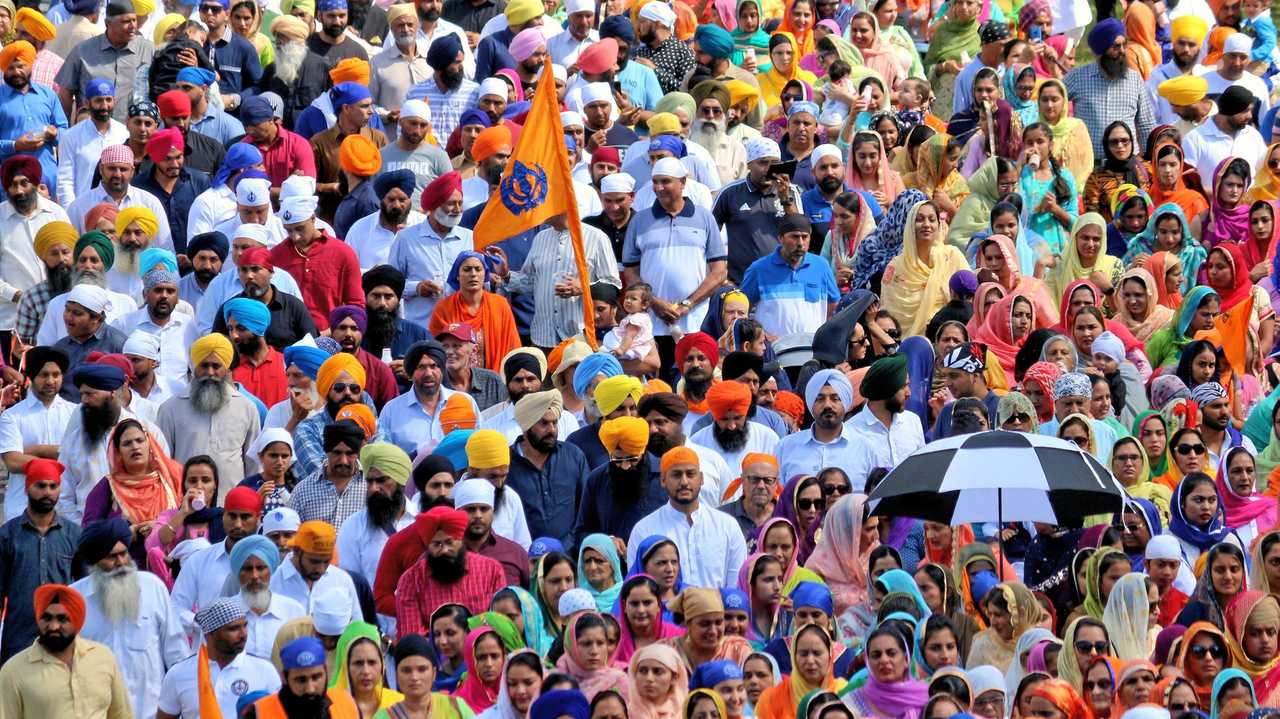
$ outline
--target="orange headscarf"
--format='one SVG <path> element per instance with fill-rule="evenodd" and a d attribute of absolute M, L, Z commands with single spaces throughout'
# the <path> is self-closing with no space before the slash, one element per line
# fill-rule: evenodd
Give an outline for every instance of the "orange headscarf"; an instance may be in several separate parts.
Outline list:
<path fill-rule="evenodd" d="M 1163 139 L 1153 149 L 1149 169 L 1153 179 L 1148 189 L 1152 200 L 1152 207 L 1157 208 L 1166 203 L 1174 203 L 1182 210 L 1185 218 L 1194 218 L 1209 207 L 1207 200 L 1198 190 L 1188 188 L 1184 177 L 1186 169 L 1184 154 L 1179 144 L 1169 139 Z M 1166 148 L 1171 148 L 1176 154 L 1182 168 L 1178 175 L 1173 189 L 1166 191 L 1162 189 L 1156 175 L 1160 156 Z"/>
<path fill-rule="evenodd" d="M 1131 3 L 1124 17 L 1125 33 L 1128 39 L 1126 54 L 1129 66 L 1139 72 L 1144 80 L 1148 78 L 1156 65 L 1160 64 L 1162 57 L 1161 49 L 1156 40 L 1156 19 L 1153 11 L 1145 3 Z"/>
<path fill-rule="evenodd" d="M 787 5 L 783 17 L 777 31 L 789 33 L 796 41 L 794 45 L 796 52 L 794 61 L 797 66 L 800 59 L 815 52 L 814 27 L 818 19 L 814 11 L 809 29 L 804 31 L 797 30 L 793 22 L 792 13 L 797 0 L 791 0 Z M 815 6 L 811 1 L 809 4 L 812 11 Z"/>
<path fill-rule="evenodd" d="M 1092 719 L 1093 713 L 1077 691 L 1066 681 L 1059 679 L 1050 679 L 1039 684 L 1029 692 L 1028 696 L 1041 698 L 1047 701 L 1064 714 L 1065 719 Z"/>
<path fill-rule="evenodd" d="M 454 292 L 438 302 L 428 324 L 428 330 L 434 336 L 440 335 L 449 324 L 468 322 L 479 336 L 483 352 L 483 367 L 501 374 L 502 359 L 512 350 L 519 348 L 521 344 L 511 307 L 505 298 L 490 292 L 482 292 L 480 307 L 474 313 L 467 307 L 463 292 Z"/>
<path fill-rule="evenodd" d="M 130 474 L 126 472 L 123 459 L 112 441 L 108 446 L 108 454 L 111 470 L 107 477 L 112 494 L 124 518 L 131 524 L 152 521 L 164 510 L 176 508 L 181 492 L 182 466 L 167 455 L 149 431 L 139 425 L 147 439 L 150 457 L 147 468 L 140 474 Z"/>
<path fill-rule="evenodd" d="M 1161 251 L 1153 254 L 1149 259 L 1147 265 L 1148 270 L 1155 280 L 1158 304 L 1176 311 L 1180 308 L 1183 299 L 1180 292 L 1169 293 L 1166 286 L 1165 276 L 1169 269 L 1180 262 L 1179 257 L 1169 252 Z"/>

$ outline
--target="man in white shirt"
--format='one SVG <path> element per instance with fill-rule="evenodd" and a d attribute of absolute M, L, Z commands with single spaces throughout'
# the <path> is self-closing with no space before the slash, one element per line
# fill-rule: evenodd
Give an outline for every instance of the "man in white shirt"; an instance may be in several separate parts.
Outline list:
<path fill-rule="evenodd" d="M 207 662 L 208 676 L 223 717 L 235 717 L 237 700 L 244 694 L 259 691 L 274 693 L 281 688 L 281 677 L 270 661 L 247 654 L 244 650 L 248 637 L 246 611 L 237 598 L 224 597 L 212 602 L 195 616 L 197 626 L 204 639 L 202 651 L 172 667 L 165 676 L 161 688 L 156 719 L 200 719 L 200 662 Z"/>
<path fill-rule="evenodd" d="M 240 593 L 235 596 L 246 610 L 248 636 L 245 650 L 248 654 L 267 660 L 271 660 L 274 641 L 280 628 L 287 622 L 307 615 L 306 609 L 293 599 L 270 591 L 269 582 L 280 563 L 281 552 L 268 536 L 254 534 L 237 541 L 229 556 L 229 581 L 235 581 Z"/>
<path fill-rule="evenodd" d="M 533 347 L 522 347 L 511 351 L 503 360 L 501 366 L 503 378 L 509 400 L 490 406 L 480 416 L 480 426 L 495 430 L 503 434 L 507 443 L 512 443 L 522 436 L 523 432 L 516 421 L 514 411 L 515 405 L 524 395 L 541 390 L 546 372 L 546 359 L 541 351 Z M 571 412 L 562 412 L 558 421 L 558 440 L 564 441 L 579 428 L 579 423 Z"/>
<path fill-rule="evenodd" d="M 61 203 L 68 206 L 80 195 L 90 190 L 93 178 L 105 148 L 114 145 L 123 145 L 129 140 L 129 132 L 125 125 L 112 117 L 115 104 L 115 86 L 109 79 L 96 78 L 89 81 L 84 88 L 87 99 L 88 117 L 66 130 L 59 139 L 59 152 L 56 193 Z"/>
<path fill-rule="evenodd" d="M 18 304 L 24 294 L 46 278 L 46 265 L 35 249 L 35 239 L 38 232 L 48 223 L 56 220 L 67 221 L 67 215 L 58 204 L 39 193 L 38 188 L 44 178 L 40 163 L 32 155 L 12 155 L 0 165 L 0 184 L 8 199 L 0 207 L 0 334 L 4 338 L 15 329 Z"/>
<path fill-rule="evenodd" d="M 340 567 L 346 571 L 363 575 L 369 583 L 373 583 L 384 546 L 391 535 L 411 525 L 417 513 L 417 504 L 405 498 L 404 490 L 412 470 L 411 460 L 403 450 L 390 442 L 374 442 L 364 445 L 360 452 L 360 462 L 367 485 L 366 506 L 346 519 L 338 530 L 337 545 Z"/>
<path fill-rule="evenodd" d="M 357 254 L 362 272 L 379 265 L 387 264 L 391 247 L 399 232 L 407 227 L 419 224 L 426 218 L 415 210 L 411 201 L 414 193 L 415 179 L 413 171 L 407 168 L 382 173 L 373 178 L 373 189 L 380 202 L 379 210 L 355 221 L 348 230 L 345 240 Z"/>
<path fill-rule="evenodd" d="M 457 171 L 451 171 L 430 182 L 421 192 L 421 205 L 426 215 L 423 221 L 409 225 L 398 232 L 388 252 L 387 263 L 399 269 L 406 276 L 406 289 L 404 297 L 404 319 L 426 326 L 437 301 L 451 291 L 445 280 L 458 254 L 473 247 L 472 231 L 459 226 L 463 211 L 462 177 Z"/>
<path fill-rule="evenodd" d="M 225 540 L 200 551 L 185 561 L 171 592 L 170 600 L 188 632 L 195 633 L 194 617 L 196 612 L 212 603 L 223 594 L 224 583 L 230 572 L 230 553 L 238 541 L 257 533 L 263 501 L 256 491 L 247 487 L 237 487 L 228 492 L 222 503 Z"/>
<path fill-rule="evenodd" d="M 351 607 L 359 607 L 359 600 L 352 580 L 346 571 L 331 563 L 336 543 L 336 529 L 323 520 L 313 520 L 302 523 L 292 542 L 293 550 L 272 576 L 269 587 L 272 592 L 291 598 L 303 606 L 308 612 L 312 612 L 317 598 L 322 593 L 332 589 L 342 592 Z"/>
<path fill-rule="evenodd" d="M 736 520 L 718 509 L 702 506 L 699 500 L 702 478 L 696 453 L 685 447 L 676 447 L 663 455 L 661 465 L 663 486 L 670 498 L 666 504 L 637 522 L 628 540 L 628 566 L 634 566 L 637 548 L 646 537 L 659 535 L 670 538 L 676 545 L 680 558 L 682 575 L 687 585 L 703 587 L 727 587 L 737 575 L 746 558 L 746 544 Z"/>
<path fill-rule="evenodd" d="M 1182 140 L 1182 146 L 1186 163 L 1196 168 L 1201 176 L 1203 189 L 1210 194 L 1214 191 L 1213 184 L 1217 167 L 1222 160 L 1228 157 L 1241 158 L 1250 165 L 1251 176 L 1256 176 L 1258 165 L 1265 159 L 1267 146 L 1260 133 L 1252 124 L 1254 95 L 1242 85 L 1234 85 L 1227 88 L 1217 99 L 1218 114 L 1211 117 Z"/>
<path fill-rule="evenodd" d="M 72 224 L 82 233 L 94 228 L 85 228 L 85 217 L 94 206 L 103 203 L 115 204 L 121 210 L 131 207 L 141 206 L 151 210 L 156 218 L 167 218 L 166 208 L 154 195 L 131 184 L 135 173 L 133 152 L 126 144 L 108 146 L 101 153 L 99 164 L 101 181 L 99 185 L 79 195 L 66 209 Z M 168 222 L 161 222 L 152 245 L 164 249 L 173 250 L 173 245 Z"/>
<path fill-rule="evenodd" d="M 741 467 L 742 458 L 748 453 L 757 452 L 774 455 L 778 441 L 778 435 L 768 427 L 748 419 L 752 401 L 751 388 L 739 381 L 723 381 L 711 386 L 706 399 L 713 420 L 712 424 L 695 432 L 689 439 L 692 443 L 706 447 L 718 453 L 728 467 Z"/>
<path fill-rule="evenodd" d="M 860 386 L 860 394 L 868 400 L 863 409 L 844 423 L 846 433 L 850 433 L 852 441 L 871 448 L 870 466 L 843 467 L 855 487 L 863 486 L 867 475 L 876 467 L 893 467 L 925 444 L 923 428 L 919 419 L 914 413 L 905 411 L 905 404 L 910 395 L 907 371 L 907 357 L 903 353 L 876 360 L 868 370 Z"/>
<path fill-rule="evenodd" d="M 1243 87 L 1249 91 L 1257 103 L 1257 117 L 1262 118 L 1270 108 L 1270 96 L 1267 85 L 1262 79 L 1247 70 L 1252 50 L 1252 38 L 1244 33 L 1237 32 L 1227 37 L 1223 46 L 1223 55 L 1217 69 L 1203 74 L 1209 85 L 1209 97 L 1217 97 L 1233 86 Z"/>
<path fill-rule="evenodd" d="M 38 346 L 29 350 L 24 357 L 24 373 L 30 383 L 26 397 L 0 414 L 0 455 L 9 474 L 4 499 L 4 522 L 23 514 L 27 504 L 24 471 L 28 463 L 35 458 L 57 459 L 68 421 L 75 414 L 77 406 L 59 395 L 68 367 L 68 358 L 62 351 L 50 347 Z"/>
<path fill-rule="evenodd" d="M 1152 101 L 1157 124 L 1171 124 L 1177 119 L 1168 101 L 1160 96 L 1157 89 L 1164 81 L 1187 75 L 1203 75 L 1207 70 L 1198 63 L 1201 56 L 1204 41 L 1209 29 L 1208 23 L 1197 17 L 1189 16 L 1173 21 L 1170 26 L 1172 56 L 1170 61 L 1156 67 L 1147 81 L 1147 89 Z"/>
<path fill-rule="evenodd" d="M 157 381 L 162 380 L 185 387 L 187 374 L 188 348 L 197 337 L 194 329 L 195 319 L 190 315 L 174 311 L 178 303 L 178 275 L 163 268 L 146 273 L 143 279 L 143 306 L 110 322 L 118 329 L 130 336 L 141 333 L 153 336 L 158 340 L 160 349 Z M 153 402 L 160 403 L 163 398 L 150 398 Z"/>
<path fill-rule="evenodd" d="M 135 717 L 148 717 L 155 715 L 165 671 L 189 656 L 190 651 L 185 631 L 169 600 L 167 588 L 162 580 L 151 572 L 139 571 L 129 553 L 132 532 L 127 521 L 117 517 L 88 525 L 81 535 L 76 554 L 88 565 L 89 575 L 70 585 L 85 598 L 86 615 L 80 636 L 105 644 L 115 655 L 130 695 Z"/>
<path fill-rule="evenodd" d="M 599 34 L 593 27 L 595 23 L 595 3 L 590 0 L 566 0 L 565 9 L 567 16 L 565 30 L 556 35 L 547 41 L 547 51 L 551 56 L 553 63 L 569 67 L 576 66 L 579 53 L 584 49 L 599 40 Z"/>

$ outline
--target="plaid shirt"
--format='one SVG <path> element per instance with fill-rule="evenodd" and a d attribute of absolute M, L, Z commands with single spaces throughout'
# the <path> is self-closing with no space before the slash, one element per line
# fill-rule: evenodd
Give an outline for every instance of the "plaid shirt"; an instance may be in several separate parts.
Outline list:
<path fill-rule="evenodd" d="M 36 344 L 36 337 L 47 310 L 48 305 L 52 298 L 56 296 L 47 280 L 38 283 L 29 290 L 25 292 L 19 302 L 15 323 L 15 331 L 25 344 L 32 345 Z"/>
<path fill-rule="evenodd" d="M 465 557 L 466 568 L 461 579 L 451 585 L 433 581 L 424 553 L 400 578 L 395 592 L 397 637 L 402 638 L 409 634 L 419 634 L 425 636 L 429 633 L 429 618 L 434 611 L 446 603 L 457 603 L 466 607 L 473 615 L 486 611 L 494 594 L 507 584 L 502 566 L 497 560 L 472 552 L 466 552 Z"/>
<path fill-rule="evenodd" d="M 309 478 L 324 466 L 326 454 L 323 447 L 323 430 L 325 425 L 335 422 L 334 418 L 327 409 L 303 420 L 294 430 L 293 437 L 295 458 L 293 468 L 296 476 Z M 377 411 L 369 394 L 365 391 L 360 399 L 377 415 Z M 371 441 L 387 441 L 383 429 L 379 427 Z M 21 307 L 18 321 L 21 322 Z"/>
<path fill-rule="evenodd" d="M 64 59 L 47 48 L 40 50 L 32 67 L 29 81 L 51 87 L 56 92 L 60 91 L 60 87 L 55 81 L 56 75 L 64 63 Z"/>
<path fill-rule="evenodd" d="M 1147 138 L 1155 126 L 1155 117 L 1150 97 L 1140 74 L 1127 68 L 1124 76 L 1117 80 L 1109 78 L 1103 74 L 1097 62 L 1093 62 L 1068 72 L 1063 82 L 1074 105 L 1074 115 L 1082 121 L 1088 130 L 1094 146 L 1094 157 L 1104 158 L 1103 141 L 1106 127 L 1113 121 L 1122 120 L 1135 135 L 1139 147 L 1144 146 Z"/>
<path fill-rule="evenodd" d="M 362 472 L 358 472 L 348 483 L 344 491 L 340 495 L 335 485 L 326 477 L 323 466 L 294 487 L 288 501 L 288 506 L 296 511 L 303 522 L 319 519 L 339 528 L 345 520 L 365 507 L 367 484 Z"/>

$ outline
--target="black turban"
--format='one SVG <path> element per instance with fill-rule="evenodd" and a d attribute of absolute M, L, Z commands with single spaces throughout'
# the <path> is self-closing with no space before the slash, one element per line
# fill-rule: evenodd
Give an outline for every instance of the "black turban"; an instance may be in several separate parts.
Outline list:
<path fill-rule="evenodd" d="M 71 374 L 69 379 L 72 386 L 78 387 L 84 385 L 96 390 L 112 392 L 120 388 L 127 380 L 125 373 L 118 367 L 111 365 L 96 363 L 86 363 L 78 366 Z"/>
<path fill-rule="evenodd" d="M 444 346 L 436 340 L 425 340 L 413 344 L 406 353 L 404 359 L 404 372 L 411 377 L 424 356 L 428 356 L 434 360 L 439 368 L 443 371 L 445 366 L 446 356 Z"/>
<path fill-rule="evenodd" d="M 457 473 L 451 462 L 446 456 L 431 454 L 422 458 L 420 462 L 413 468 L 411 477 L 415 487 L 420 492 L 424 491 L 427 483 L 435 474 L 446 473 L 456 477 Z"/>
<path fill-rule="evenodd" d="M 187 243 L 187 255 L 192 258 L 202 250 L 211 250 L 219 257 L 220 261 L 225 261 L 229 252 L 229 242 L 226 236 L 221 232 L 214 231 L 198 234 Z"/>
<path fill-rule="evenodd" d="M 69 370 L 69 357 L 64 351 L 50 346 L 36 346 L 27 351 L 24 357 L 24 374 L 30 379 L 34 379 L 48 362 L 53 362 L 58 366 L 64 375 Z"/>
<path fill-rule="evenodd" d="M 77 551 L 78 556 L 88 565 L 95 564 L 108 556 L 117 543 L 122 543 L 128 546 L 132 538 L 131 528 L 127 521 L 120 517 L 91 523 L 85 526 L 81 533 Z"/>
<path fill-rule="evenodd" d="M 593 302 L 603 302 L 612 305 L 616 305 L 620 294 L 618 288 L 606 282 L 600 282 L 591 285 L 590 291 Z"/>
<path fill-rule="evenodd" d="M 668 392 L 659 392 L 645 395 L 641 398 L 638 407 L 638 416 L 644 418 L 653 411 L 657 411 L 669 420 L 676 422 L 682 422 L 688 413 L 688 405 L 686 401 L 674 393 Z"/>
<path fill-rule="evenodd" d="M 721 370 L 722 378 L 726 380 L 736 380 L 748 371 L 753 371 L 762 383 L 765 379 L 763 358 L 753 353 L 744 351 L 735 351 L 726 355 L 721 364 Z"/>
<path fill-rule="evenodd" d="M 377 286 L 386 286 L 393 290 L 397 296 L 402 296 L 406 285 L 405 274 L 391 265 L 384 264 L 373 267 L 363 274 L 362 281 L 362 289 L 367 296 Z"/>
<path fill-rule="evenodd" d="M 505 383 L 510 383 L 521 370 L 525 370 L 542 380 L 542 367 L 535 356 L 527 352 L 518 352 L 511 355 L 504 363 L 502 368 Z"/>
<path fill-rule="evenodd" d="M 339 444 L 346 444 L 352 451 L 359 451 L 363 445 L 365 438 L 364 430 L 357 424 L 350 420 L 341 420 L 327 425 L 323 428 L 322 443 L 323 448 L 326 452 L 331 451 Z"/>

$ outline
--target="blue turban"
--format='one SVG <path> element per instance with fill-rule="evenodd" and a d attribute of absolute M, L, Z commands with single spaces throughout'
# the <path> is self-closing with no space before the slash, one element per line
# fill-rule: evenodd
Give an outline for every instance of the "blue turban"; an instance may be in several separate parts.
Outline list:
<path fill-rule="evenodd" d="M 825 369 L 816 373 L 810 378 L 805 387 L 805 399 L 806 407 L 812 412 L 814 404 L 821 389 L 825 386 L 829 385 L 834 389 L 843 403 L 846 412 L 853 408 L 853 387 L 844 373 L 834 369 Z"/>
<path fill-rule="evenodd" d="M 798 101 L 793 103 L 788 110 L 787 115 L 788 118 L 799 113 L 806 113 L 812 115 L 815 119 L 820 116 L 820 108 L 816 103 L 809 101 Z"/>
<path fill-rule="evenodd" d="M 443 457 L 448 460 L 456 472 L 465 471 L 469 465 L 466 454 L 466 444 L 474 430 L 455 429 L 447 434 L 433 450 L 431 454 Z"/>
<path fill-rule="evenodd" d="M 229 253 L 229 241 L 222 232 L 212 231 L 196 235 L 188 241 L 187 252 L 189 256 L 193 257 L 201 251 L 208 250 L 212 251 L 219 257 L 220 261 L 225 261 Z"/>
<path fill-rule="evenodd" d="M 237 142 L 231 144 L 224 156 L 222 164 L 215 174 L 212 180 L 212 187 L 218 187 L 226 183 L 231 174 L 262 163 L 263 156 L 256 146 L 245 142 Z"/>
<path fill-rule="evenodd" d="M 1095 56 L 1101 56 L 1111 47 L 1115 44 L 1116 39 L 1124 35 L 1124 26 L 1121 20 L 1114 18 L 1109 18 L 1098 23 L 1088 34 L 1087 43 Z"/>
<path fill-rule="evenodd" d="M 720 591 L 722 602 L 726 610 L 743 611 L 750 612 L 750 606 L 749 599 L 746 592 L 735 587 L 729 588 L 721 588 Z"/>
<path fill-rule="evenodd" d="M 687 156 L 686 146 L 682 139 L 674 135 L 664 134 L 652 138 L 649 145 L 648 152 L 658 152 L 663 151 L 672 153 L 673 157 L 680 158 Z"/>
<path fill-rule="evenodd" d="M 327 12 L 348 9 L 348 5 L 347 0 L 320 0 L 317 4 L 317 12 Z"/>
<path fill-rule="evenodd" d="M 297 365 L 302 372 L 313 380 L 317 378 L 319 367 L 332 355 L 321 348 L 305 345 L 289 345 L 283 351 L 286 368 L 291 365 Z"/>
<path fill-rule="evenodd" d="M 832 595 L 830 591 L 825 585 L 812 581 L 802 581 L 797 584 L 790 594 L 793 604 L 793 608 L 797 610 L 802 607 L 806 607 L 820 609 L 829 617 L 834 615 L 834 608 Z"/>
<path fill-rule="evenodd" d="M 563 544 L 558 540 L 552 537 L 539 537 L 533 540 L 528 551 L 529 558 L 532 560 L 552 552 L 565 552 Z"/>
<path fill-rule="evenodd" d="M 335 112 L 347 105 L 354 104 L 371 97 L 370 91 L 365 86 L 355 82 L 348 81 L 337 84 L 330 91 L 330 96 Z"/>
<path fill-rule="evenodd" d="M 741 669 L 733 660 L 723 659 L 703 663 L 699 665 L 692 675 L 689 686 L 690 690 L 703 689 L 712 689 L 721 682 L 733 680 L 740 680 L 745 678 Z"/>
<path fill-rule="evenodd" d="M 636 36 L 630 20 L 624 15 L 609 16 L 600 24 L 599 35 L 601 39 L 612 37 L 621 40 L 633 47 L 636 43 Z"/>
<path fill-rule="evenodd" d="M 101 391 L 116 391 L 127 381 L 124 373 L 118 366 L 96 363 L 83 363 L 71 371 L 70 384 L 77 387 L 83 384 L 93 389 Z"/>
<path fill-rule="evenodd" d="M 472 125 L 478 125 L 487 128 L 492 124 L 486 112 L 473 108 L 465 111 L 461 114 L 460 119 L 457 126 L 461 128 Z"/>
<path fill-rule="evenodd" d="M 116 517 L 106 520 L 87 524 L 81 532 L 76 553 L 83 562 L 90 565 L 95 564 L 108 556 L 117 543 L 122 543 L 128 546 L 132 538 L 132 531 L 127 521 L 120 517 Z"/>
<path fill-rule="evenodd" d="M 391 189 L 398 188 L 408 196 L 412 196 L 416 182 L 414 172 L 406 168 L 382 173 L 374 178 L 373 188 L 380 201 Z"/>
<path fill-rule="evenodd" d="M 106 96 L 114 97 L 116 91 L 113 83 L 108 79 L 95 78 L 86 83 L 84 96 L 89 99 Z"/>
<path fill-rule="evenodd" d="M 270 324 L 271 314 L 266 304 L 261 301 L 244 297 L 237 297 L 226 302 L 222 308 L 224 320 L 229 322 L 233 318 L 243 328 L 260 337 L 264 335 Z"/>
<path fill-rule="evenodd" d="M 156 247 L 151 247 L 140 253 L 139 266 L 139 274 L 144 275 L 160 265 L 171 272 L 178 273 L 178 266 L 176 255 L 171 251 Z"/>
<path fill-rule="evenodd" d="M 528 719 L 556 719 L 561 716 L 567 716 L 573 719 L 590 719 L 591 715 L 590 705 L 584 694 L 580 690 L 562 689 L 543 693 L 531 706 L 528 712 Z"/>
<path fill-rule="evenodd" d="M 449 33 L 434 40 L 427 51 L 426 58 L 427 64 L 435 71 L 442 72 L 456 61 L 458 53 L 462 52 L 461 40 L 454 33 Z"/>
<path fill-rule="evenodd" d="M 212 71 L 198 66 L 185 67 L 177 73 L 176 81 L 189 83 L 202 86 L 208 86 L 212 84 L 216 81 L 216 76 Z"/>
<path fill-rule="evenodd" d="M 256 556 L 262 561 L 274 572 L 281 560 L 279 551 L 275 544 L 265 536 L 260 534 L 252 534 L 236 542 L 229 556 L 231 570 L 230 575 L 234 581 L 238 581 L 238 575 L 245 561 L 251 556 Z"/>
<path fill-rule="evenodd" d="M 162 284 L 170 284 L 176 287 L 180 284 L 180 278 L 178 273 L 164 268 L 155 268 L 142 275 L 142 278 L 144 291 L 149 291 L 155 287 Z"/>
<path fill-rule="evenodd" d="M 284 646 L 280 656 L 282 668 L 286 672 L 294 669 L 324 666 L 326 656 L 324 646 L 320 640 L 313 636 L 306 636 L 295 640 Z"/>
<path fill-rule="evenodd" d="M 571 152 L 575 152 L 577 149 L 577 144 L 572 134 L 566 133 L 565 132 L 564 137 L 566 149 Z"/>
<path fill-rule="evenodd" d="M 971 598 L 975 605 L 980 603 L 992 589 L 993 589 L 1000 583 L 998 578 L 994 572 L 989 570 L 983 570 L 973 575 L 970 580 Z"/>
<path fill-rule="evenodd" d="M 586 356 L 580 363 L 575 371 L 573 383 L 575 393 L 580 399 L 585 397 L 585 393 L 590 385 L 591 381 L 598 375 L 603 374 L 606 378 L 623 374 L 623 369 L 619 361 L 613 354 L 604 352 L 596 352 Z"/>
<path fill-rule="evenodd" d="M 100 0 L 66 0 L 63 5 L 69 13 L 77 15 L 88 15 L 99 9 L 100 5 Z"/>
<path fill-rule="evenodd" d="M 484 282 L 488 282 L 493 272 L 492 259 L 490 256 L 483 253 L 472 251 L 461 251 L 456 258 L 447 277 L 447 283 L 454 291 L 458 291 L 460 287 L 458 278 L 461 264 L 466 260 L 472 258 L 479 258 L 484 266 L 485 272 Z"/>
<path fill-rule="evenodd" d="M 260 96 L 254 96 L 244 100 L 241 106 L 241 120 L 246 127 L 263 123 L 274 118 L 274 112 L 268 100 Z"/>
<path fill-rule="evenodd" d="M 699 26 L 695 32 L 694 37 L 700 50 L 716 59 L 722 59 L 730 57 L 735 47 L 734 39 L 728 31 L 718 26 L 709 24 L 704 24 Z"/>

